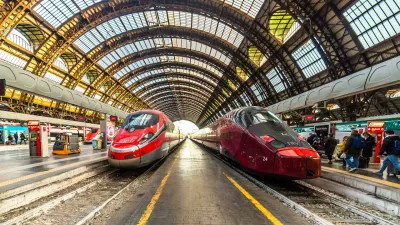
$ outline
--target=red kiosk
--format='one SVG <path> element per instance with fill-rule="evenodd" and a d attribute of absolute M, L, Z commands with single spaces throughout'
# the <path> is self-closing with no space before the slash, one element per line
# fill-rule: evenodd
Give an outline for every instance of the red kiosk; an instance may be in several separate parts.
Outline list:
<path fill-rule="evenodd" d="M 371 121 L 369 122 L 368 123 L 368 131 L 371 135 L 376 137 L 376 147 L 374 159 L 374 163 L 379 163 L 380 161 L 379 153 L 380 151 L 383 139 L 384 127 L 384 121 Z"/>
<path fill-rule="evenodd" d="M 48 144 L 48 126 L 46 125 L 40 125 L 40 121 L 36 120 L 31 120 L 29 121 L 28 122 L 29 140 L 29 144 L 30 156 L 33 157 L 49 157 Z"/>

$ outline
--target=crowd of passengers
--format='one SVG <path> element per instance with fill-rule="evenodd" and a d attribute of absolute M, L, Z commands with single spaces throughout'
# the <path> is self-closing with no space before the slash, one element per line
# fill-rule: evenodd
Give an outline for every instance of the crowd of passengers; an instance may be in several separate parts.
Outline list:
<path fill-rule="evenodd" d="M 343 138 L 343 143 L 339 152 L 338 153 L 338 157 L 342 159 L 343 167 L 348 167 L 348 172 L 355 172 L 359 168 L 368 168 L 370 163 L 370 159 L 376 145 L 375 140 L 368 132 L 364 132 L 362 135 L 356 130 L 352 130 L 351 135 Z M 383 160 L 381 168 L 376 174 L 382 176 L 386 168 L 388 176 L 393 176 L 400 175 L 400 165 L 397 157 L 400 155 L 400 137 L 392 130 L 387 130 L 385 133 L 385 138 L 383 141 L 379 154 Z M 328 158 L 328 163 L 332 164 L 333 155 L 337 146 L 337 141 L 331 133 L 325 141 L 320 141 L 316 134 L 312 134 L 307 140 L 309 144 L 313 146 L 315 149 L 319 149 L 323 148 Z M 362 165 L 360 167 L 360 161 Z"/>
<path fill-rule="evenodd" d="M 3 140 L 3 135 L 1 131 L 0 132 L 0 143 L 4 144 L 8 145 L 12 145 L 13 144 L 17 145 L 18 144 L 22 144 L 23 141 L 25 145 L 26 143 L 27 145 L 26 141 L 26 137 L 24 133 L 21 133 L 19 134 L 16 132 L 13 134 L 10 133 L 7 137 L 7 141 L 4 143 Z"/>

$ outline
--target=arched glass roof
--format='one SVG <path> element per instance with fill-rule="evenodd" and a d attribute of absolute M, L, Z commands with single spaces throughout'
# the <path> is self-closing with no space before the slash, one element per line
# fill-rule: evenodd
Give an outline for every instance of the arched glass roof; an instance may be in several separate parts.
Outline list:
<path fill-rule="evenodd" d="M 215 86 L 217 86 L 217 81 L 214 80 L 209 78 L 209 77 L 202 74 L 198 72 L 192 70 L 176 68 L 171 68 L 173 69 L 160 69 L 149 71 L 134 77 L 126 82 L 124 85 L 128 87 L 138 81 L 142 79 L 146 78 L 150 76 L 154 76 L 158 74 L 162 74 L 169 75 L 167 74 L 173 75 L 178 73 L 181 74 L 186 74 L 192 76 L 192 77 L 207 81 L 207 82 L 211 83 Z M 145 82 L 142 82 L 138 83 L 138 84 L 133 91 L 135 93 L 149 85 L 150 85 L 149 81 Z"/>
<path fill-rule="evenodd" d="M 46 20 L 50 24 L 55 27 L 58 27 L 68 20 L 81 11 L 86 9 L 96 3 L 102 2 L 102 0 L 43 0 L 32 9 Z M 247 14 L 251 17 L 255 18 L 260 10 L 265 0 L 219 0 L 224 4 L 234 7 Z M 156 20 L 154 14 L 149 14 L 145 16 L 152 24 Z"/>
<path fill-rule="evenodd" d="M 165 56 L 150 57 L 145 59 L 139 60 L 125 67 L 114 74 L 114 78 L 119 79 L 125 75 L 129 73 L 142 67 L 151 65 L 152 64 L 164 62 L 173 62 L 184 63 L 198 66 L 203 68 L 214 74 L 219 77 L 222 77 L 222 72 L 215 68 L 219 68 L 215 65 L 210 63 L 210 64 L 203 62 L 193 58 L 180 56 L 176 56 L 164 55 Z"/>
<path fill-rule="evenodd" d="M 125 32 L 146 27 L 159 26 L 173 26 L 184 27 L 209 33 L 213 35 L 217 38 L 220 38 L 237 47 L 242 43 L 244 36 L 230 26 L 225 23 L 212 18 L 197 14 L 193 14 L 188 12 L 178 11 L 147 11 L 145 12 L 133 13 L 109 20 L 93 28 L 77 39 L 74 43 L 77 46 L 83 51 L 87 53 L 101 43 L 115 36 Z"/>
<path fill-rule="evenodd" d="M 218 60 L 227 65 L 231 62 L 231 59 L 219 51 L 209 46 L 199 42 L 186 39 L 178 38 L 170 38 L 157 38 L 142 40 L 120 47 L 101 58 L 98 62 L 101 67 L 106 68 L 117 61 L 131 54 L 139 52 L 144 50 L 156 48 L 168 48 L 172 47 L 177 48 L 181 48 L 199 52 L 203 53 Z"/>

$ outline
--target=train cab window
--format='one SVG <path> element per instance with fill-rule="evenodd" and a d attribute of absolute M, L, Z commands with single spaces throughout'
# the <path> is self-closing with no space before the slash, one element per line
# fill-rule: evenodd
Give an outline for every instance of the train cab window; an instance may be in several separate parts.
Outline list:
<path fill-rule="evenodd" d="M 267 122 L 274 122 L 281 123 L 282 121 L 277 117 L 273 114 L 268 111 L 254 111 L 256 112 L 252 112 L 249 114 L 250 118 L 249 117 L 251 125 L 254 125 Z"/>
<path fill-rule="evenodd" d="M 137 114 L 133 114 L 129 116 L 125 120 L 122 127 L 130 132 L 132 132 L 137 129 L 142 129 L 155 125 L 159 122 L 159 116 L 155 114 L 145 113 L 139 113 Z"/>

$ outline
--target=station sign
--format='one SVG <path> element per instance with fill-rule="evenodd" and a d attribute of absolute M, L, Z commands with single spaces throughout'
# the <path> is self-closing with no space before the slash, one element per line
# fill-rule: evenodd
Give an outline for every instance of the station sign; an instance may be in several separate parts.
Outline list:
<path fill-rule="evenodd" d="M 110 116 L 110 121 L 115 122 L 117 122 L 118 121 L 118 117 L 116 116 Z"/>
<path fill-rule="evenodd" d="M 28 130 L 40 130 L 40 121 L 38 120 L 28 120 Z"/>
<path fill-rule="evenodd" d="M 313 115 L 305 115 L 304 118 L 306 121 L 314 121 L 315 120 L 315 116 Z"/>
<path fill-rule="evenodd" d="M 85 121 L 85 116 L 81 115 L 80 114 L 77 118 L 78 121 L 83 122 Z"/>

